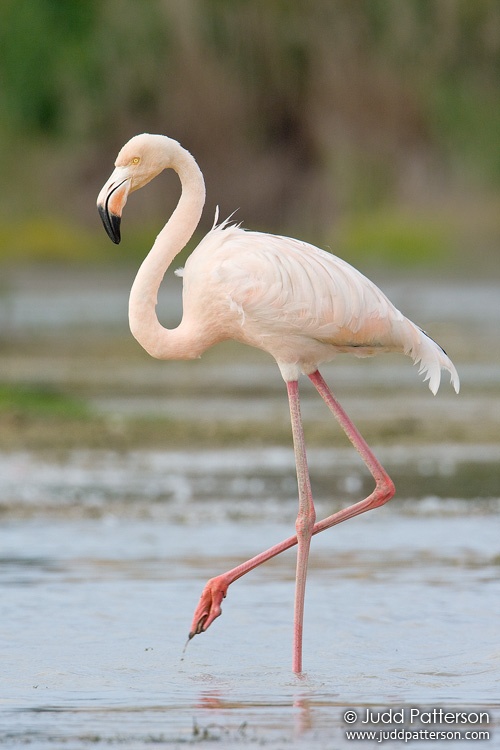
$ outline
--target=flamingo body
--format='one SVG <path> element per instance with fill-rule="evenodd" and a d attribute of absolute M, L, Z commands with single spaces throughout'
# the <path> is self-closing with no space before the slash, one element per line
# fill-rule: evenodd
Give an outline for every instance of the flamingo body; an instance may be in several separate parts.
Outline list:
<path fill-rule="evenodd" d="M 433 340 L 399 311 L 375 284 L 345 261 L 310 244 L 286 237 L 244 230 L 237 226 L 222 223 L 211 230 L 188 258 L 184 270 L 183 323 L 205 332 L 207 347 L 224 339 L 231 339 L 268 351 L 277 362 L 286 381 L 314 372 L 321 363 L 333 359 L 337 353 L 349 353 L 361 358 L 391 351 L 405 353 L 420 363 L 433 394 L 437 392 L 442 368 L 449 371 L 453 385 L 458 389 L 458 376 L 454 366 L 445 353 Z"/>
<path fill-rule="evenodd" d="M 179 202 L 142 264 L 130 291 L 129 318 L 132 334 L 151 355 L 163 359 L 188 359 L 200 356 L 209 347 L 228 338 L 264 350 L 274 357 L 286 382 L 297 471 L 299 505 L 295 535 L 207 582 L 195 611 L 189 638 L 206 630 L 221 613 L 221 603 L 230 584 L 249 571 L 293 545 L 298 544 L 292 667 L 297 674 L 302 671 L 302 628 L 306 575 L 311 536 L 388 501 L 394 495 L 394 485 L 319 373 L 317 366 L 343 352 L 362 357 L 392 351 L 409 355 L 420 367 L 434 395 L 439 387 L 442 369 L 448 370 L 453 387 L 458 393 L 459 381 L 455 367 L 440 346 L 401 313 L 373 283 L 345 261 L 310 244 L 286 237 L 247 231 L 227 220 L 213 227 L 194 250 L 180 273 L 183 277 L 183 317 L 178 327 L 169 331 L 159 323 L 156 312 L 157 295 L 164 273 L 195 231 L 205 202 L 204 179 L 195 160 L 178 142 L 164 136 L 145 134 L 134 137 L 120 150 L 113 173 L 100 192 L 97 203 L 107 233 L 114 242 L 120 242 L 120 218 L 129 193 L 141 187 L 167 168 L 173 168 L 179 174 L 182 190 Z M 310 483 L 297 384 L 301 373 L 308 376 L 362 458 L 375 480 L 375 490 L 367 497 L 317 523 Z"/>

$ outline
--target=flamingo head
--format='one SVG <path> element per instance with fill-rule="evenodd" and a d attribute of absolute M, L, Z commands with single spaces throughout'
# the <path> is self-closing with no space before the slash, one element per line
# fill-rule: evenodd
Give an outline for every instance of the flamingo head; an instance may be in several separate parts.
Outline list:
<path fill-rule="evenodd" d="M 121 149 L 115 162 L 115 168 L 100 192 L 97 201 L 97 207 L 105 229 L 111 240 L 117 244 L 121 241 L 120 226 L 122 211 L 128 197 L 129 193 L 144 186 L 166 168 L 171 166 L 174 153 L 179 146 L 177 142 L 163 135 L 141 134 L 133 137 Z"/>

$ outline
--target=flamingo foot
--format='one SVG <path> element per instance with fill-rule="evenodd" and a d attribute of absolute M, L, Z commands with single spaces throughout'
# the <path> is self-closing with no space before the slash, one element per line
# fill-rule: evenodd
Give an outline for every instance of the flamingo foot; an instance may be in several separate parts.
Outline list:
<path fill-rule="evenodd" d="M 209 580 L 205 586 L 194 614 L 188 638 L 189 641 L 195 636 L 207 630 L 211 623 L 222 614 L 221 605 L 222 601 L 226 596 L 229 583 L 225 575 L 220 575 Z"/>

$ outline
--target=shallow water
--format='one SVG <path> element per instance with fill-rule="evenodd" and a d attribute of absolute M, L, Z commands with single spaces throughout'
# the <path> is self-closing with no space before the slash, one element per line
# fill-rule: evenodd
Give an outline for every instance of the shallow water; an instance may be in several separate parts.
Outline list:
<path fill-rule="evenodd" d="M 362 716 L 368 707 L 408 709 L 414 706 L 488 712 L 492 723 L 500 718 L 500 652 L 497 633 L 500 614 L 500 524 L 498 499 L 436 498 L 396 501 L 377 511 L 314 537 L 307 593 L 303 677 L 290 673 L 294 567 L 293 549 L 231 586 L 222 617 L 182 652 L 195 604 L 207 579 L 291 534 L 295 505 L 287 481 L 257 484 L 257 470 L 265 452 L 204 452 L 196 469 L 188 456 L 134 453 L 127 457 L 80 452 L 63 462 L 35 462 L 27 455 L 15 455 L 2 468 L 2 495 L 15 499 L 18 478 L 17 506 L 6 508 L 0 535 L 1 634 L 2 650 L 0 737 L 5 746 L 56 747 L 119 746 L 143 748 L 155 744 L 178 747 L 188 744 L 229 747 L 256 743 L 271 747 L 335 747 L 356 745 L 345 738 L 344 712 L 350 708 Z M 217 480 L 205 495 L 199 491 L 208 466 L 241 498 L 213 497 L 220 489 Z M 289 473 L 288 452 L 275 450 L 263 461 L 267 474 Z M 175 475 L 174 492 L 157 493 L 163 478 Z M 148 502 L 138 496 L 139 486 L 147 474 L 150 486 L 143 482 Z M 321 466 L 321 454 L 313 454 L 312 471 Z M 427 728 L 405 721 L 406 730 Z M 320 493 L 319 506 L 326 509 L 328 502 Z M 18 482 L 23 473 L 33 482 Z"/>
<path fill-rule="evenodd" d="M 489 743 L 469 741 L 469 746 L 499 747 L 500 693 L 500 532 L 499 347 L 494 345 L 500 320 L 499 289 L 493 283 L 479 287 L 428 285 L 413 296 L 404 284 L 394 284 L 390 295 L 423 325 L 433 323 L 454 346 L 464 387 L 459 400 L 445 388 L 433 400 L 410 365 L 382 360 L 334 365 L 336 380 L 350 414 L 375 423 L 415 415 L 427 423 L 471 427 L 469 440 L 382 442 L 376 452 L 395 480 L 399 494 L 388 506 L 319 535 L 313 539 L 305 614 L 304 675 L 297 677 L 290 672 L 295 554 L 293 549 L 232 584 L 220 618 L 183 650 L 193 611 L 206 580 L 293 533 L 297 501 L 291 446 L 165 451 L 12 451 L 0 454 L 0 745 L 7 748 L 184 747 L 361 748 L 378 742 L 348 740 L 348 729 L 490 731 Z M 77 383 L 96 408 L 113 416 L 155 410 L 181 418 L 197 409 L 204 419 L 253 420 L 265 429 L 266 421 L 287 418 L 282 385 L 263 361 L 185 363 L 113 362 L 58 359 L 58 336 L 114 336 L 126 316 L 126 283 L 111 285 L 101 275 L 93 287 L 88 277 L 43 277 L 16 278 L 0 312 L 14 342 L 0 364 L 0 375 L 5 381 L 37 377 L 45 383 Z M 372 484 L 353 449 L 327 446 L 308 452 L 318 516 L 324 516 L 368 493 Z M 410 708 L 487 712 L 491 723 L 455 725 L 410 721 Z M 366 709 L 404 711 L 404 723 L 362 725 Z M 305 392 L 305 420 L 319 420 L 321 405 Z M 28 351 L 40 330 L 46 338 L 46 350 Z M 459 739 L 440 738 L 431 747 L 455 747 Z M 351 726 L 343 718 L 348 709 L 359 715 Z M 487 430 L 488 440 L 472 439 Z M 166 305 L 165 316 L 177 313 Z"/>

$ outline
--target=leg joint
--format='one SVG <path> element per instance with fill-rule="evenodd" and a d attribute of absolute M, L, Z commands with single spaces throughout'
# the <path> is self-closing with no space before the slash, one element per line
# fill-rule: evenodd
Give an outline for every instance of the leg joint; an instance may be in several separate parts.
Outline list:
<path fill-rule="evenodd" d="M 391 478 L 386 474 L 383 479 L 377 485 L 377 489 L 376 491 L 379 499 L 377 504 L 384 504 L 393 498 L 395 494 L 396 489 L 394 484 Z"/>
<path fill-rule="evenodd" d="M 312 532 L 316 519 L 316 513 L 313 507 L 310 512 L 306 514 L 299 512 L 296 521 L 295 526 L 298 537 L 310 536 Z"/>

